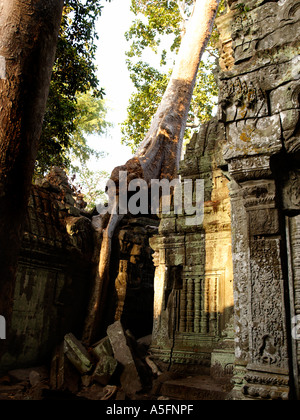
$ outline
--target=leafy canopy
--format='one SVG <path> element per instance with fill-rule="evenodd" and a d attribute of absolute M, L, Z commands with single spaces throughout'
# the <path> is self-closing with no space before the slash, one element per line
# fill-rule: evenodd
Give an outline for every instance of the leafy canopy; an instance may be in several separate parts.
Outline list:
<path fill-rule="evenodd" d="M 81 168 L 74 167 L 73 169 L 75 173 L 72 178 L 72 183 L 75 187 L 77 194 L 82 196 L 84 200 L 86 205 L 85 209 L 88 211 L 93 211 L 97 204 L 101 203 L 104 204 L 107 202 L 107 197 L 104 191 L 105 191 L 106 180 L 109 178 L 109 174 L 105 171 L 97 170 L 93 170 L 89 169 L 87 165 L 84 164 Z"/>
<path fill-rule="evenodd" d="M 127 118 L 122 125 L 122 142 L 132 148 L 133 152 L 137 149 L 150 127 L 151 119 L 158 107 L 170 78 L 176 54 L 179 49 L 181 40 L 185 33 L 187 22 L 193 10 L 195 0 L 132 0 L 131 9 L 137 18 L 125 35 L 130 47 L 127 53 L 127 64 L 135 91 L 130 99 L 127 114 Z M 217 99 L 218 89 L 214 75 L 217 65 L 218 52 L 217 48 L 218 34 L 215 28 L 213 33 L 204 58 L 200 65 L 196 84 L 188 118 L 186 138 L 190 138 L 191 130 L 198 127 L 202 123 L 210 119 Z M 158 65 L 149 62 L 150 55 L 159 57 L 160 61 Z M 147 54 L 146 59 L 143 59 L 143 54 Z M 223 4 L 220 9 L 224 8 Z"/>
<path fill-rule="evenodd" d="M 106 112 L 103 88 L 99 88 L 99 81 L 96 74 L 95 58 L 96 46 L 95 42 L 98 38 L 95 28 L 96 20 L 101 14 L 102 7 L 101 0 L 66 0 L 64 8 L 57 48 L 56 58 L 53 71 L 44 123 L 36 165 L 36 174 L 43 175 L 52 165 L 70 167 L 72 157 L 80 158 L 83 163 L 92 155 L 97 153 L 87 145 L 84 134 L 102 134 L 108 125 L 105 120 Z"/>

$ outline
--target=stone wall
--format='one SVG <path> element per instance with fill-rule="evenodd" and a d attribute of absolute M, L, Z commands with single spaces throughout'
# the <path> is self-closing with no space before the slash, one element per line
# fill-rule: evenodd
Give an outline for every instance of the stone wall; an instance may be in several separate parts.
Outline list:
<path fill-rule="evenodd" d="M 63 339 L 66 333 L 72 333 L 81 339 L 92 284 L 98 266 L 101 243 L 101 228 L 99 232 L 99 217 L 85 212 L 82 197 L 75 192 L 63 170 L 55 166 L 45 179 L 38 179 L 32 189 L 25 221 L 25 230 L 19 260 L 13 306 L 12 325 L 5 343 L 6 351 L 0 362 L 0 372 L 6 372 L 11 369 L 23 367 L 30 367 L 49 362 L 55 348 Z M 129 216 L 125 218 L 114 235 L 110 272 L 110 281 L 104 286 L 101 298 L 102 322 L 98 332 L 99 338 L 106 335 L 107 327 L 118 320 L 138 338 L 151 334 L 153 325 L 154 264 L 152 259 L 153 251 L 149 245 L 149 237 L 158 231 L 158 221 L 156 216 L 152 218 L 144 217 L 133 218 Z"/>
<path fill-rule="evenodd" d="M 232 216 L 235 313 L 235 382 L 234 395 L 238 398 L 288 399 L 298 394 L 299 341 L 295 341 L 291 333 L 291 322 L 299 310 L 299 262 L 296 256 L 299 251 L 299 162 L 300 148 L 299 127 L 300 59 L 299 55 L 300 41 L 300 2 L 295 0 L 263 1 L 252 0 L 244 4 L 231 0 L 229 12 L 218 19 L 222 48 L 220 83 L 219 122 L 224 126 L 226 139 L 223 155 L 228 165 L 228 171 L 231 181 L 230 188 Z"/>
<path fill-rule="evenodd" d="M 6 352 L 0 362 L 0 371 L 4 372 L 12 368 L 29 367 L 48 362 L 56 345 L 61 342 L 65 334 L 71 332 L 80 336 L 81 334 L 92 277 L 93 263 L 94 232 L 91 226 L 91 220 L 83 214 L 80 208 L 76 205 L 72 189 L 69 185 L 65 173 L 56 167 L 45 180 L 41 180 L 32 189 L 27 213 L 25 217 L 25 231 L 18 266 L 11 328 L 5 341 Z"/>
<path fill-rule="evenodd" d="M 151 350 L 153 357 L 176 369 L 184 370 L 188 369 L 192 372 L 207 372 L 211 365 L 211 355 L 214 348 L 220 344 L 224 330 L 230 322 L 233 311 L 233 275 L 231 245 L 231 216 L 228 180 L 220 168 L 223 166 L 222 147 L 224 135 L 216 119 L 203 126 L 199 134 L 195 135 L 189 144 L 184 159 L 181 163 L 180 172 L 182 183 L 189 178 L 195 183 L 199 179 L 204 179 L 204 218 L 202 224 L 189 226 L 187 222 L 190 216 L 173 214 L 162 216 L 159 231 L 160 235 L 151 239 L 150 243 L 155 251 L 154 259 L 156 268 L 155 280 L 154 321 L 153 340 Z M 233 351 L 231 345 L 226 358 L 224 364 L 228 365 L 233 363 Z"/>

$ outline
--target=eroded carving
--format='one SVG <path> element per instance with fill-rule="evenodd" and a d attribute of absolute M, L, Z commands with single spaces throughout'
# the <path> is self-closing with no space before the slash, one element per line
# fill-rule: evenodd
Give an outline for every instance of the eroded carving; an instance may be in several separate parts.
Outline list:
<path fill-rule="evenodd" d="M 220 79 L 219 121 L 226 129 L 226 141 L 223 151 L 224 158 L 228 164 L 228 172 L 232 180 L 231 187 L 235 308 L 236 342 L 235 391 L 242 392 L 245 398 L 284 399 L 289 398 L 289 355 L 291 340 L 286 329 L 288 308 L 285 298 L 287 291 L 287 256 L 284 252 L 285 246 L 285 220 L 282 209 L 292 218 L 299 214 L 300 193 L 299 186 L 300 115 L 299 102 L 299 43 L 299 1 L 287 0 L 269 2 L 249 0 L 246 4 L 231 2 L 229 16 L 219 19 L 221 36 L 233 49 L 234 63 L 230 70 L 222 68 Z M 227 33 L 231 24 L 232 42 L 221 33 Z M 240 380 L 246 363 L 248 373 Z M 299 353 L 294 358 L 299 359 Z M 294 372 L 299 368 L 294 366 Z"/>
<path fill-rule="evenodd" d="M 286 337 L 283 281 L 282 268 L 280 262 L 280 241 L 277 239 L 268 240 L 264 239 L 251 240 L 250 248 L 251 258 L 251 305 L 252 325 L 253 325 L 251 337 L 252 345 L 252 363 L 260 365 L 270 364 L 287 369 L 288 367 L 288 354 Z"/>
<path fill-rule="evenodd" d="M 283 204 L 285 209 L 292 210 L 300 210 L 300 169 L 296 169 L 294 170 L 289 172 L 289 174 L 285 182 L 284 181 L 283 192 Z"/>

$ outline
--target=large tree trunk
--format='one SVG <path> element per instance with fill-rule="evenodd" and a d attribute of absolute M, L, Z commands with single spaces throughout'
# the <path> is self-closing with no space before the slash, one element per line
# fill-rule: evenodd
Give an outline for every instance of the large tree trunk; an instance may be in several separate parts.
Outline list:
<path fill-rule="evenodd" d="M 150 129 L 135 156 L 123 166 L 115 168 L 110 178 L 118 184 L 119 171 L 128 171 L 128 181 L 134 178 L 142 178 L 150 184 L 151 179 L 172 179 L 176 177 L 181 155 L 183 139 L 190 105 L 200 62 L 203 54 L 211 35 L 220 0 L 197 0 L 184 37 L 181 45 L 176 63 L 171 79 L 163 97 L 160 105 L 152 121 Z M 109 276 L 108 272 L 111 248 L 111 239 L 115 228 L 122 219 L 121 215 L 113 214 L 104 233 L 100 255 L 99 272 L 95 283 L 85 327 L 83 339 L 88 345 L 97 337 L 101 308 L 99 307 L 102 288 Z"/>
<path fill-rule="evenodd" d="M 9 327 L 11 313 L 17 263 L 23 231 L 23 222 L 29 196 L 39 140 L 41 133 L 52 69 L 54 62 L 64 0 L 0 0 L 0 315 L 4 316 Z"/>
<path fill-rule="evenodd" d="M 183 139 L 191 101 L 201 58 L 210 38 L 219 3 L 219 0 L 197 0 L 195 6 L 194 12 L 188 24 L 186 33 L 182 41 L 175 67 L 173 71 L 171 79 L 153 120 L 150 129 L 136 154 L 141 164 L 143 171 L 145 180 L 149 181 L 152 179 L 171 179 L 177 176 L 178 167 L 181 155 Z"/>

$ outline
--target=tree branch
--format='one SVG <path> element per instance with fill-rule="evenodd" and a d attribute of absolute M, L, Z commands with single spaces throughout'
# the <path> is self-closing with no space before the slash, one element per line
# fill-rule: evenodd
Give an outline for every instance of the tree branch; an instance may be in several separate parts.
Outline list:
<path fill-rule="evenodd" d="M 177 0 L 177 4 L 180 12 L 181 17 L 184 22 L 186 22 L 187 19 L 187 15 L 185 13 L 185 0 Z"/>
<path fill-rule="evenodd" d="M 215 54 L 208 48 L 207 47 L 206 52 L 217 60 L 219 60 L 219 57 Z"/>
<path fill-rule="evenodd" d="M 188 128 L 195 129 L 193 128 L 198 128 L 200 125 L 200 121 L 197 125 L 197 123 L 187 123 L 186 126 Z"/>
<path fill-rule="evenodd" d="M 187 16 L 185 13 L 185 0 L 177 0 L 177 3 L 179 10 L 181 18 L 181 30 L 182 34 L 181 35 L 181 39 L 182 39 L 186 32 L 186 28 Z"/>

